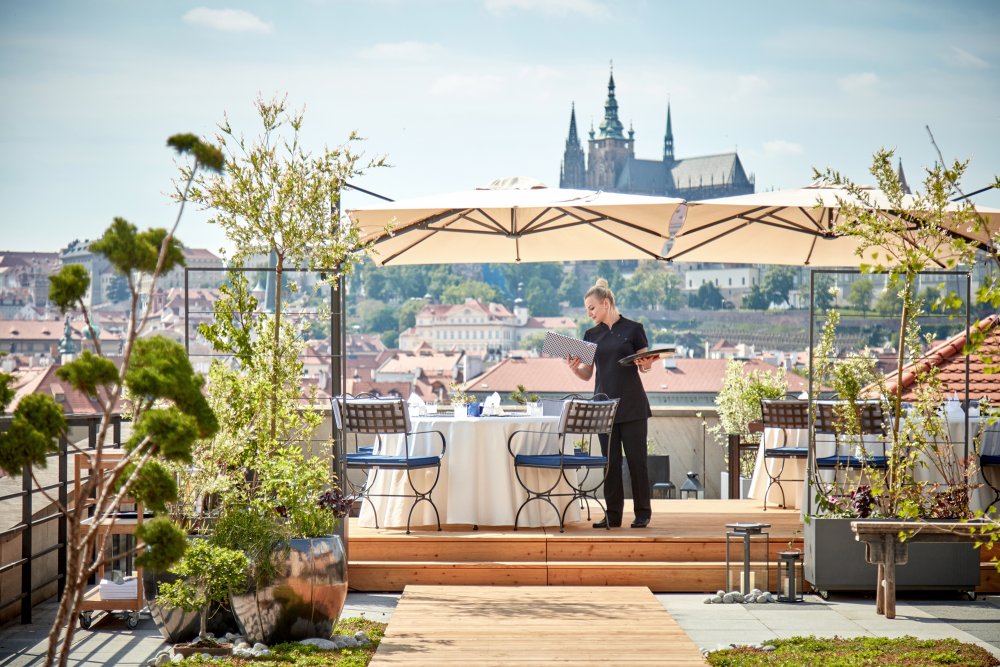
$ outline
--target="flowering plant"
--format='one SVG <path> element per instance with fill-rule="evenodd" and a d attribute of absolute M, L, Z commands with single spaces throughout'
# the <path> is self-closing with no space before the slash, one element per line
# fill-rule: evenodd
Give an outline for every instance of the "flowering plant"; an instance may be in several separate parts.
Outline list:
<path fill-rule="evenodd" d="M 468 405 L 475 402 L 475 397 L 472 395 L 465 392 L 457 382 L 450 383 L 449 392 L 450 402 L 454 405 Z"/>

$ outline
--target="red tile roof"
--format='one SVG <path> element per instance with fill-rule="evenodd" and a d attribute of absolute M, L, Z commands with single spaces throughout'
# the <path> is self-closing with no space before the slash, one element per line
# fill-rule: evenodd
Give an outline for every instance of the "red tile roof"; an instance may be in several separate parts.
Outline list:
<path fill-rule="evenodd" d="M 903 400 L 912 400 L 914 396 L 914 387 L 917 374 L 936 367 L 946 395 L 965 396 L 965 355 L 966 335 L 964 331 L 950 339 L 933 347 L 920 359 L 904 366 L 902 372 Z M 981 332 L 986 336 L 979 349 L 969 357 L 969 399 L 978 399 L 986 395 L 992 403 L 1000 402 L 1000 373 L 986 372 L 990 366 L 995 366 L 1000 357 L 1000 315 L 994 314 L 973 325 L 972 332 Z M 886 378 L 886 387 L 890 394 L 895 392 L 897 374 L 893 373 Z"/>

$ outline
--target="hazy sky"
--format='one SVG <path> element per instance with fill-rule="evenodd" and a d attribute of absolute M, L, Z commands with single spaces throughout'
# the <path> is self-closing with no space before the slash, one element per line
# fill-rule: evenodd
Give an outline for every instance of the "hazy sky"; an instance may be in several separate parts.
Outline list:
<path fill-rule="evenodd" d="M 661 157 L 667 101 L 671 101 L 676 155 L 681 157 L 739 150 L 746 171 L 755 174 L 758 190 L 801 186 L 810 180 L 811 167 L 833 166 L 866 183 L 871 154 L 882 145 L 896 147 L 912 186 L 936 157 L 924 126 L 929 124 L 946 158 L 971 159 L 966 189 L 985 187 L 1000 170 L 1000 2 L 951 2 L 675 2 L 608 0 L 287 0 L 207 4 L 177 0 L 0 0 L 0 142 L 3 158 L 0 174 L 0 249 L 55 251 L 76 238 L 95 238 L 119 214 L 142 227 L 170 225 L 175 211 L 167 196 L 177 171 L 165 137 L 184 130 L 212 136 L 225 111 L 248 137 L 258 134 L 251 101 L 258 95 L 286 95 L 293 107 L 306 107 L 305 141 L 314 148 L 340 144 L 352 129 L 367 137 L 365 152 L 386 155 L 394 166 L 358 179 L 356 184 L 395 198 L 470 188 L 502 176 L 527 175 L 557 187 L 571 104 L 574 100 L 582 134 L 603 115 L 609 61 L 613 59 L 621 120 L 634 126 L 638 158 Z M 201 214 L 185 219 L 178 234 L 187 245 L 218 250 L 224 238 Z M 976 198 L 979 204 L 1000 207 L 1000 192 Z M 345 208 L 372 201 L 361 194 L 346 194 Z"/>

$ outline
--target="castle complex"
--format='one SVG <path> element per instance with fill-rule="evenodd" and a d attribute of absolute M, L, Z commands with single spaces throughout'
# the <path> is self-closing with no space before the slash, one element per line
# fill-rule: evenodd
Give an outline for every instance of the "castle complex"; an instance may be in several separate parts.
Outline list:
<path fill-rule="evenodd" d="M 748 177 L 736 152 L 676 159 L 675 154 L 669 102 L 668 106 L 662 160 L 636 159 L 635 154 L 634 130 L 630 127 L 626 135 L 619 119 L 613 72 L 609 79 L 604 117 L 597 131 L 591 127 L 586 158 L 578 135 L 574 104 L 571 110 L 570 124 L 560 175 L 560 187 L 598 190 L 625 193 L 677 197 L 693 200 L 754 193 L 754 176 Z"/>

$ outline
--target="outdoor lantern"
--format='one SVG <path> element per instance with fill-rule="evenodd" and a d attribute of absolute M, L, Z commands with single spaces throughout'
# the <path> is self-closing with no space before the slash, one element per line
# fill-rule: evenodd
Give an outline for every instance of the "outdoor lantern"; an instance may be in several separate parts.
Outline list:
<path fill-rule="evenodd" d="M 668 481 L 666 482 L 658 482 L 653 485 L 651 495 L 653 499 L 674 499 L 676 490 L 675 486 L 672 482 Z"/>
<path fill-rule="evenodd" d="M 765 591 L 769 589 L 769 537 L 765 529 L 770 527 L 770 524 L 760 523 L 732 523 L 725 526 L 730 529 L 726 534 L 726 589 L 731 591 L 738 589 L 744 594 L 750 593 L 752 589 L 759 588 Z M 754 543 L 763 544 L 762 558 L 758 559 L 758 570 L 760 566 L 760 561 L 763 561 L 764 584 L 762 588 L 755 579 L 755 573 L 751 565 L 751 548 Z M 738 571 L 735 566 L 735 559 L 730 558 L 731 550 L 731 543 L 739 544 L 742 542 L 742 566 Z"/>
<path fill-rule="evenodd" d="M 778 584 L 777 598 L 779 602 L 803 602 L 803 595 L 798 580 L 798 564 L 801 557 L 801 551 L 784 551 L 779 553 Z"/>
<path fill-rule="evenodd" d="M 685 499 L 704 499 L 705 492 L 704 487 L 698 479 L 697 473 L 693 472 L 688 472 L 687 477 L 680 489 L 680 498 Z"/>

